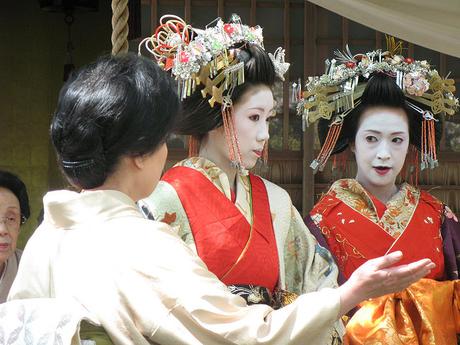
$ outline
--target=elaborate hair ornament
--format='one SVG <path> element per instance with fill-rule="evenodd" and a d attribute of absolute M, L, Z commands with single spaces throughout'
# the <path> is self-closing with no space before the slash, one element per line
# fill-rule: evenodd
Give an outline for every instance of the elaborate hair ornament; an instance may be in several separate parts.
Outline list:
<path fill-rule="evenodd" d="M 244 62 L 238 61 L 234 50 L 247 44 L 254 44 L 263 48 L 263 41 L 262 28 L 258 26 L 250 27 L 241 23 L 241 19 L 236 15 L 232 15 L 231 22 L 225 24 L 220 17 L 211 23 L 216 25 L 200 29 L 192 27 L 179 17 L 172 15 L 165 15 L 160 18 L 160 23 L 153 35 L 142 40 L 137 50 L 140 55 L 142 46 L 152 54 L 163 69 L 170 71 L 177 81 L 179 94 L 182 99 L 191 95 L 200 84 L 205 86 L 202 92 L 203 96 L 211 95 L 209 102 L 212 108 L 216 102 L 222 105 L 222 97 L 235 87 L 244 83 Z M 285 60 L 285 56 L 283 48 L 278 48 L 270 57 L 274 64 L 276 72 L 281 79 L 289 67 Z"/>
<path fill-rule="evenodd" d="M 305 91 L 295 93 L 300 95 L 297 106 L 297 112 L 302 118 L 302 124 L 303 128 L 321 119 L 332 120 L 326 140 L 317 159 L 312 164 L 312 168 L 316 170 L 322 170 L 337 141 L 343 120 L 348 113 L 355 108 L 362 95 L 371 75 L 376 72 L 384 73 L 394 78 L 396 83 L 404 93 L 408 101 L 413 100 L 429 107 L 431 111 L 429 116 L 422 110 L 410 102 L 408 104 L 423 115 L 422 138 L 422 163 L 421 168 L 437 166 L 436 147 L 434 140 L 434 116 L 443 113 L 453 116 L 459 107 L 459 100 L 454 96 L 455 88 L 455 83 L 453 79 L 442 78 L 436 70 L 432 68 L 426 60 L 421 61 L 402 56 L 402 41 L 396 41 L 393 37 L 387 36 L 387 51 L 377 50 L 371 51 L 364 54 L 352 54 L 347 44 L 344 52 L 338 50 L 334 52 L 335 59 L 325 61 L 325 72 L 322 76 L 309 77 L 305 85 Z M 294 90 L 299 86 L 295 85 Z"/>
<path fill-rule="evenodd" d="M 241 23 L 240 17 L 234 14 L 229 23 L 225 23 L 219 17 L 204 29 L 194 28 L 179 17 L 172 15 L 165 15 L 160 18 L 160 24 L 151 37 L 148 37 L 141 41 L 138 48 L 138 55 L 143 47 L 152 54 L 163 69 L 170 72 L 177 82 L 179 96 L 184 99 L 191 95 L 199 85 L 202 85 L 201 93 L 204 99 L 209 96 L 208 103 L 213 108 L 216 103 L 220 104 L 223 123 L 229 151 L 229 156 L 233 166 L 243 173 L 240 150 L 234 126 L 233 107 L 231 96 L 234 89 L 245 82 L 244 69 L 244 58 L 239 57 L 238 50 L 248 45 L 257 45 L 264 49 L 263 43 L 262 28 L 258 26 L 250 27 Z M 284 49 L 278 48 L 274 54 L 269 54 L 276 73 L 281 79 L 290 66 L 285 61 Z M 189 155 L 193 156 L 197 153 L 199 146 L 199 138 L 191 137 L 189 143 Z"/>
<path fill-rule="evenodd" d="M 234 88 L 244 82 L 244 64 L 238 62 L 231 48 L 238 45 L 255 44 L 263 47 L 263 41 L 262 30 L 259 26 L 251 27 L 242 24 L 238 16 L 232 16 L 233 23 L 225 23 L 219 18 L 215 19 L 216 25 L 203 30 L 195 28 L 185 23 L 181 18 L 171 15 L 165 15 L 160 18 L 160 24 L 152 36 L 141 41 L 138 51 L 140 55 L 141 47 L 145 47 L 156 59 L 159 64 L 166 70 L 170 71 L 177 81 L 179 94 L 182 99 L 191 95 L 199 84 L 204 85 L 203 96 L 212 95 L 210 102 L 211 107 L 216 101 L 222 105 L 222 95 L 226 90 Z"/>
<path fill-rule="evenodd" d="M 272 55 L 272 53 L 268 53 L 269 56 L 274 66 L 275 70 L 275 72 L 282 81 L 286 80 L 285 79 L 284 76 L 287 71 L 288 71 L 290 64 L 290 63 L 285 62 L 285 49 L 281 47 L 278 47 Z"/>

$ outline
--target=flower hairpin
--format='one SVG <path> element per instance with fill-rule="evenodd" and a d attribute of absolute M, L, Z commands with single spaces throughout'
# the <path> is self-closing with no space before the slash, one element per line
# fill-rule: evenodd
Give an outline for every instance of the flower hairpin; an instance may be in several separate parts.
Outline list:
<path fill-rule="evenodd" d="M 160 24 L 152 36 L 141 41 L 138 51 L 143 47 L 152 54 L 163 69 L 170 71 L 177 81 L 179 94 L 182 100 L 192 94 L 198 85 L 205 85 L 202 91 L 203 97 L 211 95 L 209 102 L 212 107 L 216 102 L 222 104 L 222 97 L 244 82 L 244 63 L 238 61 L 234 49 L 247 44 L 254 44 L 263 48 L 262 28 L 258 26 L 251 27 L 242 24 L 240 18 L 236 15 L 232 16 L 231 22 L 225 24 L 219 17 L 204 29 L 200 29 L 192 27 L 179 17 L 172 15 L 167 15 L 160 18 Z M 289 63 L 286 63 L 284 49 L 278 48 L 274 54 L 269 54 L 278 76 L 284 80 L 283 76 L 289 67 Z"/>
<path fill-rule="evenodd" d="M 432 69 L 428 62 L 424 60 L 419 61 L 402 55 L 402 42 L 398 42 L 392 37 L 387 36 L 387 50 L 383 51 L 379 49 L 362 54 L 352 54 L 347 44 L 344 51 L 334 51 L 335 58 L 325 61 L 325 72 L 322 76 L 309 77 L 304 91 L 300 93 L 297 111 L 302 118 L 302 126 L 304 130 L 308 125 L 321 119 L 330 120 L 329 130 L 323 146 L 317 159 L 313 162 L 312 167 L 315 171 L 323 169 L 334 148 L 339 136 L 344 118 L 359 104 L 362 95 L 369 80 L 373 73 L 384 73 L 392 77 L 404 93 L 406 97 L 406 103 L 423 116 L 422 137 L 425 143 L 421 149 L 421 169 L 428 168 L 433 168 L 437 166 L 435 135 L 435 115 L 442 113 L 449 115 L 454 115 L 459 106 L 459 100 L 454 96 L 455 88 L 455 83 L 453 79 L 442 78 L 435 69 Z M 425 111 L 411 102 L 415 101 L 429 107 L 430 111 Z"/>
<path fill-rule="evenodd" d="M 287 71 L 288 71 L 290 64 L 290 63 L 285 62 L 285 49 L 281 47 L 278 47 L 272 55 L 272 53 L 268 53 L 269 56 L 274 66 L 275 70 L 275 72 L 279 78 L 283 81 L 285 80 L 284 76 Z"/>

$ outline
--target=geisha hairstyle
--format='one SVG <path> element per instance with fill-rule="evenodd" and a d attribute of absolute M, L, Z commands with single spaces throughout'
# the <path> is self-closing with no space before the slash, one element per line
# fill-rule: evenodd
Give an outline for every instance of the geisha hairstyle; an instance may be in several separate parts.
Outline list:
<path fill-rule="evenodd" d="M 418 112 L 407 105 L 406 98 L 401 88 L 397 85 L 394 78 L 384 73 L 375 73 L 369 80 L 361 98 L 361 103 L 348 114 L 344 119 L 344 127 L 331 154 L 336 154 L 345 150 L 350 144 L 354 143 L 356 134 L 359 127 L 361 115 L 370 108 L 377 107 L 386 107 L 403 109 L 408 119 L 410 143 L 420 151 L 421 145 L 421 139 L 423 116 Z M 322 119 L 318 122 L 318 131 L 321 144 L 323 144 L 326 139 L 330 121 Z M 439 147 L 442 131 L 442 126 L 441 121 L 435 122 L 436 146 Z M 426 106 L 412 100 L 410 102 L 424 110 L 429 110 Z"/>
<path fill-rule="evenodd" d="M 201 138 L 210 131 L 223 125 L 223 121 L 220 104 L 216 104 L 212 108 L 209 103 L 209 95 L 204 99 L 201 93 L 203 86 L 199 86 L 192 95 L 186 98 L 182 102 L 182 113 L 181 120 L 177 123 L 175 131 L 180 134 L 192 135 L 196 137 Z M 252 86 L 265 85 L 272 89 L 277 77 L 274 66 L 268 54 L 263 48 L 258 45 L 252 44 L 247 44 L 243 47 L 237 49 L 236 54 L 238 60 L 244 62 L 244 83 L 236 87 L 230 95 L 234 104 L 238 102 L 241 98 Z"/>

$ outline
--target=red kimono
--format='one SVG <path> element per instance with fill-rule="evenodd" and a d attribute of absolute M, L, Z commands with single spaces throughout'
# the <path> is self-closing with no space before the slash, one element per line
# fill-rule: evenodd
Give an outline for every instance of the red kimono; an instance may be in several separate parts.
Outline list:
<path fill-rule="evenodd" d="M 401 292 L 363 302 L 348 324 L 344 343 L 354 345 L 375 344 L 448 345 L 456 343 L 456 334 L 460 332 L 460 284 L 458 280 L 437 282 L 437 280 L 458 278 L 458 273 L 449 271 L 457 264 L 446 259 L 446 264 L 450 274 L 446 274 L 445 265 L 441 227 L 443 221 L 444 205 L 431 195 L 404 183 L 399 192 L 385 205 L 371 195 L 354 179 L 344 179 L 335 182 L 330 189 L 314 207 L 307 222 L 313 221 L 321 232 L 312 231 L 321 243 L 330 248 L 345 279 L 349 278 L 354 271 L 367 260 L 398 250 L 403 251 L 403 258 L 398 264 L 405 264 L 428 257 L 437 265 L 427 277 L 432 279 L 423 279 Z M 459 246 L 455 241 L 451 241 L 451 247 Z M 457 224 L 456 233 L 460 229 Z"/>
<path fill-rule="evenodd" d="M 273 292 L 278 282 L 279 272 L 279 260 L 266 188 L 262 179 L 255 175 L 249 174 L 252 199 L 252 225 L 248 222 L 246 218 L 239 210 L 208 178 L 198 171 L 188 167 L 178 166 L 169 170 L 162 179 L 174 187 L 186 212 L 194 238 L 198 254 L 212 272 L 227 285 L 251 285 L 264 287 Z"/>
<path fill-rule="evenodd" d="M 429 258 L 437 265 L 427 278 L 439 279 L 443 277 L 444 269 L 443 245 L 440 232 L 443 209 L 443 205 L 432 196 L 409 185 L 403 185 L 399 194 L 385 205 L 364 190 L 357 181 L 350 179 L 338 180 L 315 206 L 309 215 L 320 229 L 344 276 L 347 280 L 353 272 L 367 260 L 381 256 L 393 251 L 401 250 L 404 255 L 403 260 L 397 264 L 406 264 L 424 258 Z"/>

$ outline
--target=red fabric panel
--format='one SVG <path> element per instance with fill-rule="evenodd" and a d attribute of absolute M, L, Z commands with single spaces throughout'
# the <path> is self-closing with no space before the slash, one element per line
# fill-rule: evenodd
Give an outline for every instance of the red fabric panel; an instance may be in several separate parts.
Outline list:
<path fill-rule="evenodd" d="M 425 258 L 430 258 L 437 266 L 426 278 L 442 279 L 444 270 L 443 243 L 440 235 L 441 221 L 441 205 L 434 200 L 429 194 L 422 191 L 418 205 L 407 227 L 398 239 L 394 239 L 377 224 L 357 212 L 335 197 L 329 194 L 323 197 L 310 214 L 322 214 L 321 230 L 330 248 L 337 260 L 339 267 L 347 280 L 355 270 L 367 260 L 384 255 L 391 246 L 390 252 L 399 250 L 403 251 L 403 258 L 398 264 L 405 264 Z"/>
<path fill-rule="evenodd" d="M 187 167 L 174 167 L 163 176 L 162 180 L 169 183 L 176 191 L 186 212 L 194 238 L 198 254 L 212 272 L 227 285 L 234 284 L 252 284 L 266 287 L 273 290 L 279 279 L 279 265 L 277 249 L 266 188 L 262 180 L 258 176 L 250 175 L 253 199 L 254 224 L 250 244 L 244 256 L 232 270 L 232 268 L 242 253 L 248 241 L 251 227 L 244 216 L 232 202 L 207 178 L 197 170 Z"/>

